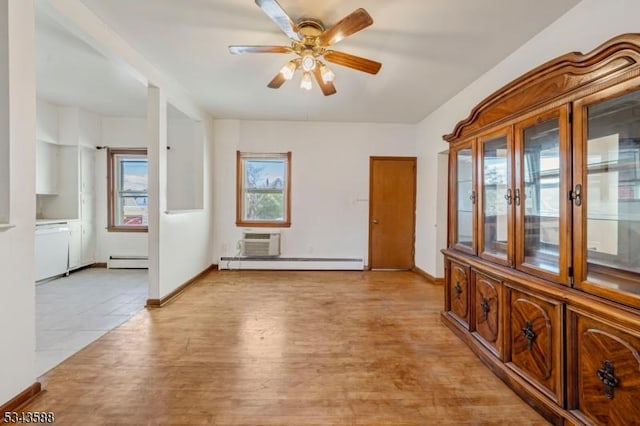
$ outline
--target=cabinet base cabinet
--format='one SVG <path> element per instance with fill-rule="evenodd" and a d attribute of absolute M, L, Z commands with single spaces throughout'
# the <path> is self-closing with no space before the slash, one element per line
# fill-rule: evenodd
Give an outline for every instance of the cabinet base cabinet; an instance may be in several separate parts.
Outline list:
<path fill-rule="evenodd" d="M 463 277 L 471 278 L 467 283 L 472 302 L 463 313 L 471 321 L 465 324 L 452 309 L 442 311 L 441 319 L 486 365 L 524 400 L 553 424 L 602 425 L 640 425 L 640 318 L 632 309 L 618 306 L 572 289 L 548 289 L 540 287 L 525 274 L 505 268 L 493 268 L 488 262 L 445 251 L 448 266 L 462 272 L 446 274 L 445 294 L 457 293 L 452 288 Z"/>
<path fill-rule="evenodd" d="M 569 391 L 570 407 L 578 417 L 589 423 L 624 426 L 640 424 L 640 330 L 630 329 L 596 316 L 570 307 L 569 311 L 570 321 L 570 334 L 572 352 L 569 359 L 573 361 L 570 373 Z"/>
<path fill-rule="evenodd" d="M 484 274 L 474 270 L 473 275 L 474 300 L 473 313 L 474 322 L 473 335 L 497 357 L 502 359 L 502 326 L 503 320 L 501 316 L 503 308 L 502 297 L 502 283 Z"/>
<path fill-rule="evenodd" d="M 443 312 L 441 316 L 442 322 L 452 330 L 478 357 L 491 371 L 515 392 L 515 393 L 553 425 L 578 424 L 584 424 L 576 416 L 559 406 L 544 393 L 540 391 L 538 387 L 532 386 L 530 382 L 510 368 L 482 343 L 470 333 L 459 325 L 461 324 L 451 317 L 447 312 Z"/>
<path fill-rule="evenodd" d="M 507 320 L 505 325 L 507 329 L 507 355 L 505 360 L 509 368 L 521 375 L 560 406 L 564 405 L 563 383 L 564 373 L 563 364 L 564 352 L 562 304 L 555 300 L 538 296 L 514 289 L 508 288 Z"/>
<path fill-rule="evenodd" d="M 468 265 L 454 261 L 449 261 L 445 272 L 447 284 L 445 298 L 445 303 L 446 309 L 454 319 L 455 318 L 464 328 L 469 329 L 470 320 L 469 316 L 470 282 L 470 269 Z"/>

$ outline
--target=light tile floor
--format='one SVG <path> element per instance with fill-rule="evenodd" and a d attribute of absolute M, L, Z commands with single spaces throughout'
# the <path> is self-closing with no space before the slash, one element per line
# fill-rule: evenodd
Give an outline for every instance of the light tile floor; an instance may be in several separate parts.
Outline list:
<path fill-rule="evenodd" d="M 36 286 L 36 372 L 38 376 L 43 374 L 106 333 L 129 319 L 144 307 L 148 292 L 147 270 L 117 269 L 90 268 L 71 273 L 69 277 L 63 277 Z"/>

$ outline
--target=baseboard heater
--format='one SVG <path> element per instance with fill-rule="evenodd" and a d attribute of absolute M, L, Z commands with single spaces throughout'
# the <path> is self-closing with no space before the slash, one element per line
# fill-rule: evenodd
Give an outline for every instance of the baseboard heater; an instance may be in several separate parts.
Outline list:
<path fill-rule="evenodd" d="M 135 256 L 113 255 L 108 258 L 107 264 L 107 268 L 112 269 L 148 269 L 148 256 Z"/>
<path fill-rule="evenodd" d="M 278 257 L 266 256 L 264 257 L 221 257 L 218 266 L 219 269 L 238 270 L 364 270 L 364 260 L 359 258 L 308 258 Z"/>

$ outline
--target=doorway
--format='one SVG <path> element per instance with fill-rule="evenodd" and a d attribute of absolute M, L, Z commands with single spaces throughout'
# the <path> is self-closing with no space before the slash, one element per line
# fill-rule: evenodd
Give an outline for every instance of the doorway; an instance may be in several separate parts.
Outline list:
<path fill-rule="evenodd" d="M 416 193 L 416 157 L 370 157 L 369 237 L 369 269 L 386 269 L 405 270 L 414 268 L 414 260 Z"/>

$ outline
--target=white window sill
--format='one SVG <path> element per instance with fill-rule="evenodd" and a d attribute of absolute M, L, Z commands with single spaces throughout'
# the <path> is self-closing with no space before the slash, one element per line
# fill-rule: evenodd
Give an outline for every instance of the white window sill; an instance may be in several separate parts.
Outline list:
<path fill-rule="evenodd" d="M 0 224 L 0 232 L 3 232 L 12 228 L 15 228 L 15 225 L 9 224 Z"/>

